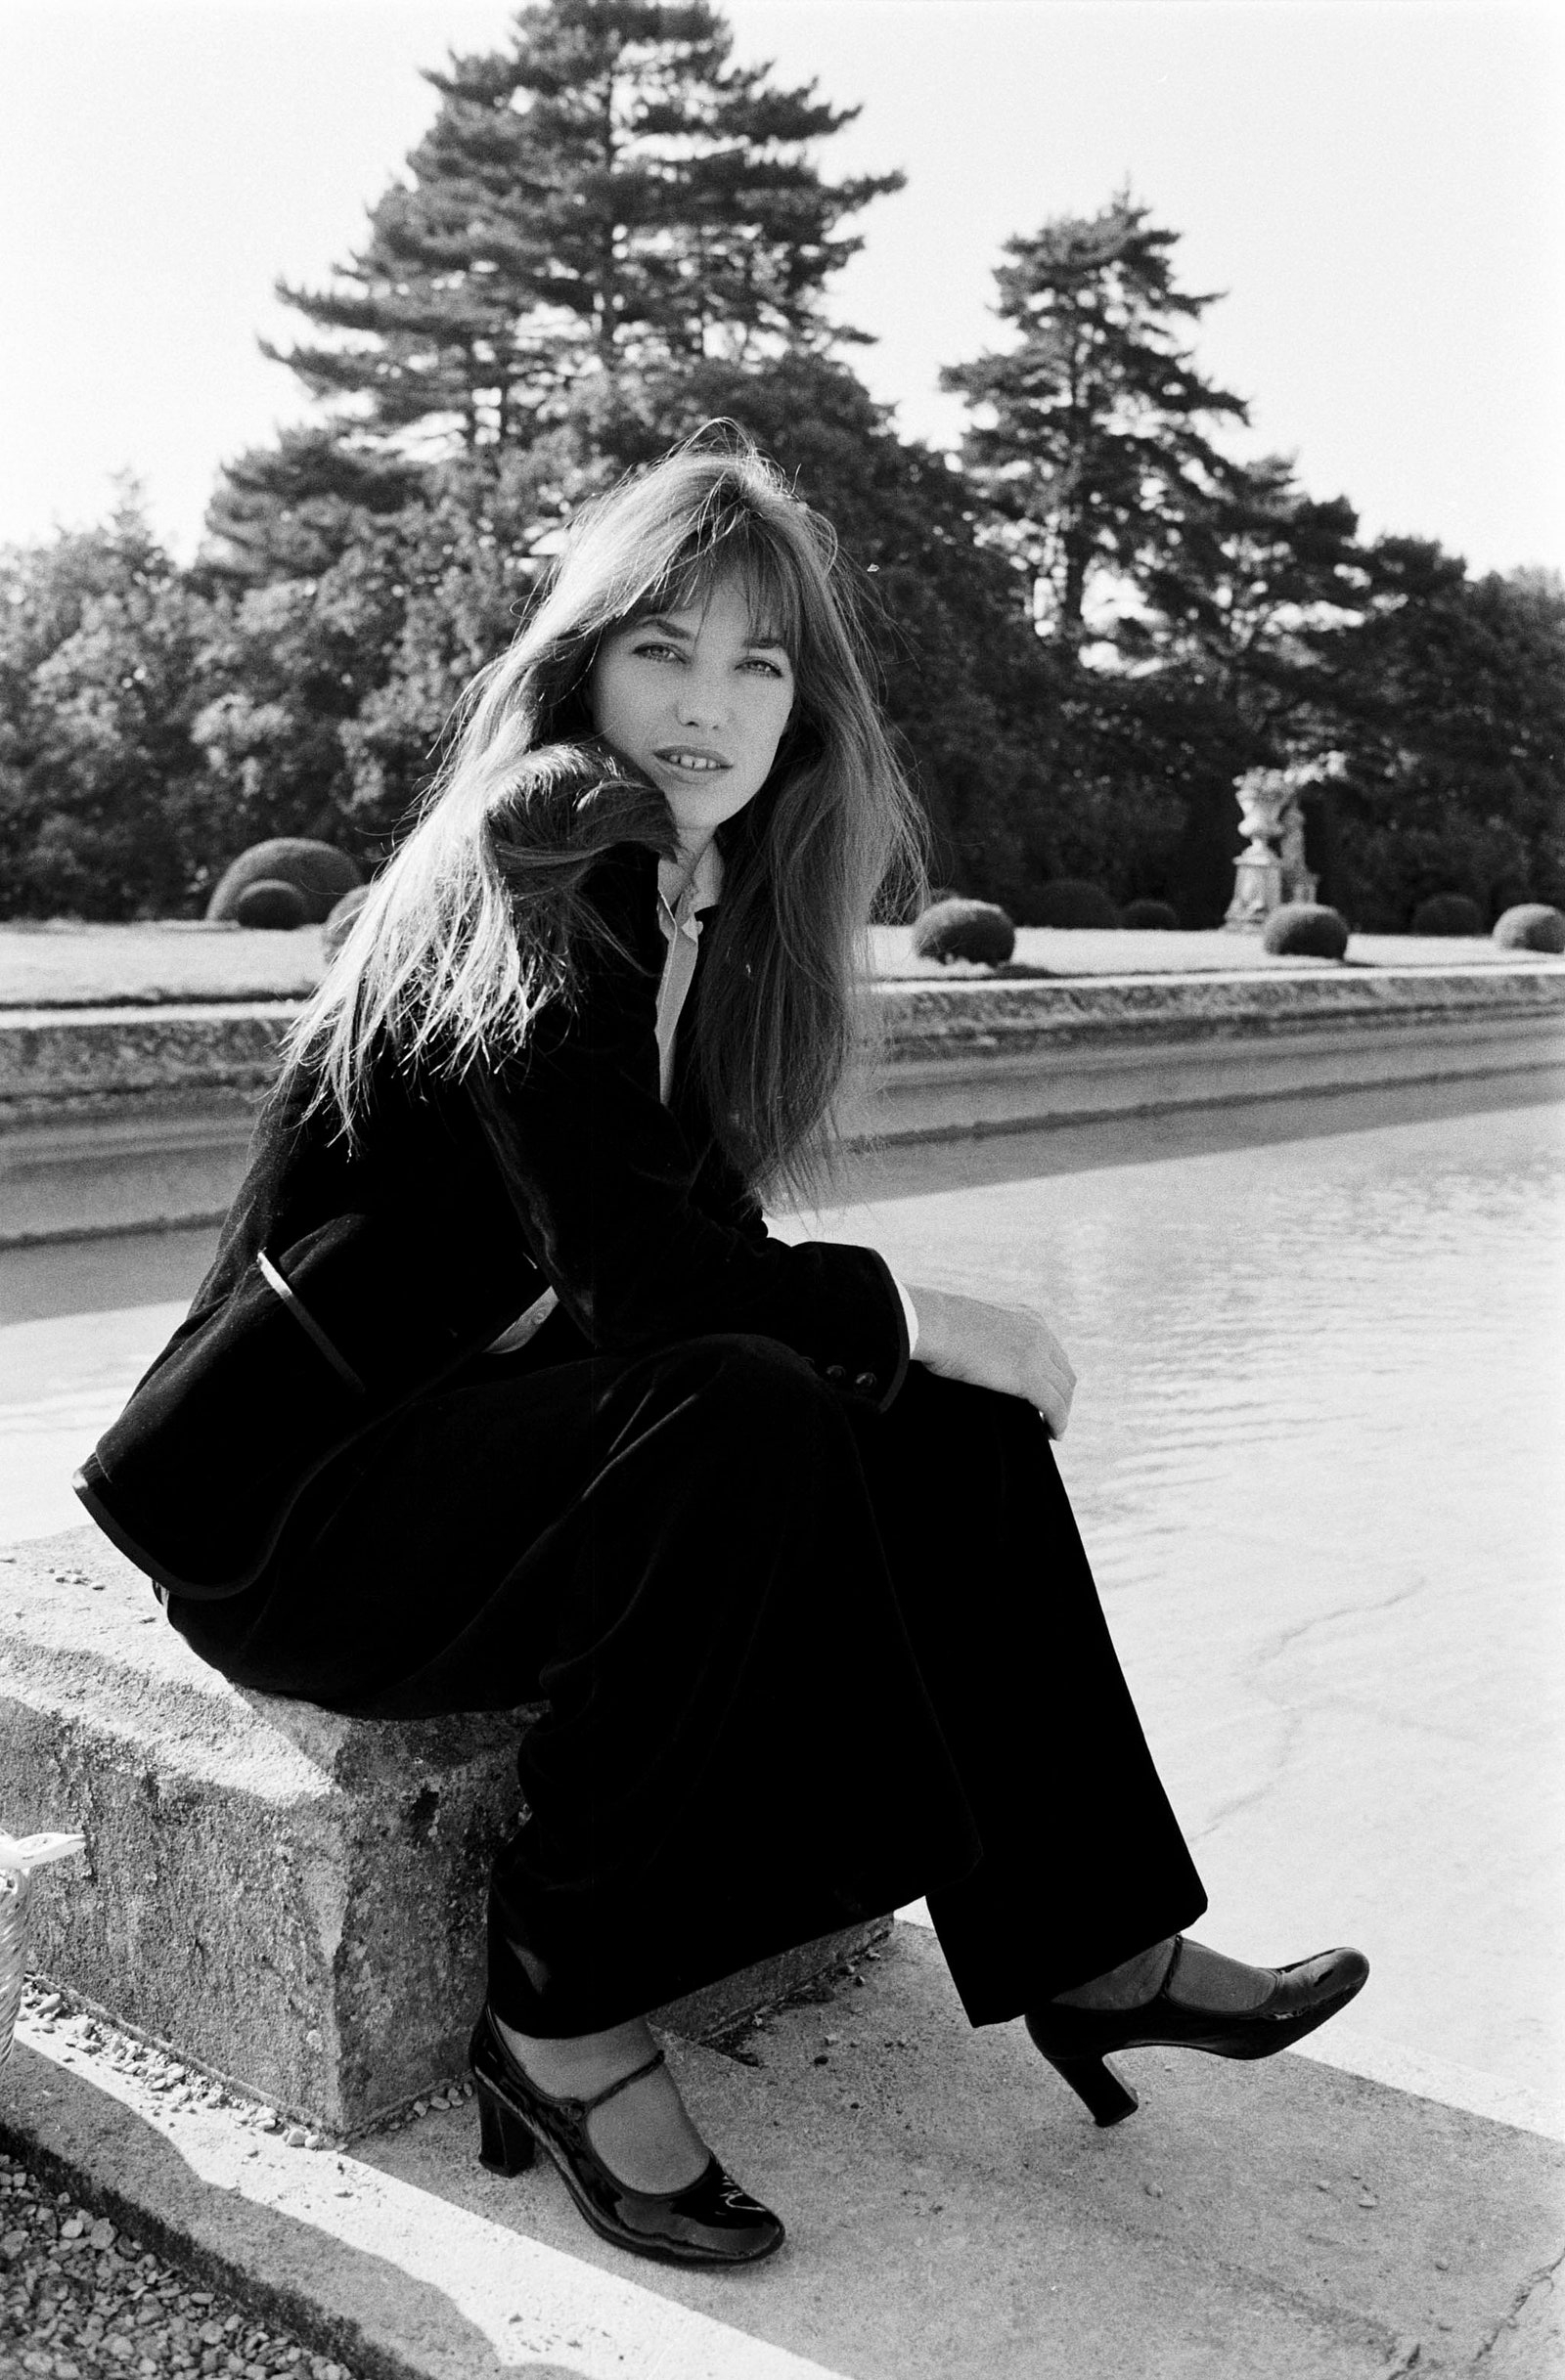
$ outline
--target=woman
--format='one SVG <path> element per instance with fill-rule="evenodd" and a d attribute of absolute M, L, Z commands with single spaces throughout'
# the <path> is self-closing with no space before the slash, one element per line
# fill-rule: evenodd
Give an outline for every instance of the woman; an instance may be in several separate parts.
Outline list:
<path fill-rule="evenodd" d="M 912 849 L 910 799 L 870 694 L 827 531 L 752 452 L 679 451 L 583 515 L 531 621 L 472 688 L 453 759 L 298 1025 L 246 1178 L 194 1309 L 77 1481 L 99 1522 L 156 1581 L 191 1647 L 238 1682 L 356 1713 L 402 1717 L 548 1700 L 518 1754 L 528 1816 L 494 1868 L 488 1993 L 472 2043 L 485 2163 L 514 2173 L 543 2141 L 594 2227 L 634 2252 L 683 2264 L 747 2264 L 781 2243 L 782 2223 L 731 2182 L 690 2123 L 644 2012 L 761 1958 L 924 1894 L 970 2020 L 1017 2017 L 1103 2124 L 1135 2107 L 1102 2052 L 1150 2041 L 1258 2057 L 1293 2042 L 1353 1997 L 1367 1969 L 1355 1952 L 1263 1971 L 1181 1939 L 1205 1903 L 1123 1683 L 1047 1441 L 1066 1427 L 1073 1374 L 1041 1317 L 896 1281 L 873 1250 L 772 1240 L 757 1193 L 809 1176 L 853 1042 L 853 989 L 872 896 Z"/>

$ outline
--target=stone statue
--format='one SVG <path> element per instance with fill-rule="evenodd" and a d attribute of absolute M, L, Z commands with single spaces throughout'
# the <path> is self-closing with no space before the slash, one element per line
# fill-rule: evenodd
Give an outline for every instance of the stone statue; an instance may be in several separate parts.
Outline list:
<path fill-rule="evenodd" d="M 1235 778 L 1241 833 L 1247 840 L 1235 862 L 1235 890 L 1224 922 L 1228 929 L 1245 930 L 1262 927 L 1274 909 L 1285 903 L 1314 902 L 1319 880 L 1306 863 L 1303 789 L 1343 773 L 1344 756 L 1336 752 L 1281 769 L 1253 769 Z"/>

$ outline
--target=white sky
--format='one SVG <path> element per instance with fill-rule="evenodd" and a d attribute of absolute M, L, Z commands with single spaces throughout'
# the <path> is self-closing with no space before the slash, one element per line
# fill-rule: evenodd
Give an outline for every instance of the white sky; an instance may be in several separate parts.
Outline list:
<path fill-rule="evenodd" d="M 830 174 L 902 166 L 910 187 L 860 218 L 868 248 L 837 284 L 839 312 L 878 338 L 856 362 L 909 431 L 954 445 L 961 416 L 935 376 L 992 339 L 990 273 L 1003 239 L 1062 211 L 1095 211 L 1125 178 L 1184 239 L 1178 258 L 1185 286 L 1224 290 L 1197 342 L 1203 367 L 1253 403 L 1259 444 L 1293 453 L 1313 494 L 1350 496 L 1367 528 L 1436 535 L 1481 567 L 1565 562 L 1565 7 L 1481 0 L 729 0 L 738 57 L 764 59 L 864 115 L 821 154 Z M 146 480 L 156 525 L 188 556 L 218 462 L 309 411 L 289 374 L 258 356 L 258 331 L 286 343 L 296 325 L 271 298 L 273 277 L 318 282 L 360 242 L 365 214 L 425 124 L 436 101 L 416 70 L 456 49 L 498 47 L 512 10 L 485 0 L 0 0 L 0 540 L 36 536 L 106 509 L 111 472 L 128 465 Z"/>

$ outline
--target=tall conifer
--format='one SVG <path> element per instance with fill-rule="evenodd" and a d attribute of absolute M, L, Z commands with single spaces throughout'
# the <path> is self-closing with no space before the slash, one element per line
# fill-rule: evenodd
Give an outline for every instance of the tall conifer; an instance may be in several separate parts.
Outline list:
<path fill-rule="evenodd" d="M 1201 377 L 1182 337 L 1215 299 L 1177 287 L 1170 255 L 1179 235 L 1152 226 L 1148 209 L 1123 193 L 1092 219 L 1059 218 L 1008 242 L 997 278 L 999 316 L 1021 333 L 1017 345 L 945 371 L 942 382 L 964 395 L 981 416 L 963 450 L 970 473 L 1004 527 L 1005 543 L 1033 579 L 1035 618 L 1076 645 L 1093 631 L 1093 593 L 1117 583 L 1140 594 L 1173 564 L 1190 532 L 1212 536 L 1215 508 L 1243 476 L 1208 435 L 1212 425 L 1248 419 L 1244 401 Z"/>
<path fill-rule="evenodd" d="M 525 442 L 593 382 L 683 359 L 757 359 L 788 346 L 825 346 L 834 335 L 823 314 L 823 285 L 863 243 L 839 226 L 872 198 L 901 186 L 900 174 L 824 182 L 808 153 L 856 114 L 819 101 L 813 84 L 787 90 L 768 82 L 768 67 L 732 65 L 732 31 L 707 0 L 535 0 L 517 12 L 510 49 L 452 61 L 448 71 L 428 74 L 442 100 L 434 122 L 372 215 L 370 240 L 328 290 L 280 286 L 280 295 L 331 338 L 282 355 L 318 398 L 343 398 L 371 433 L 456 432 L 467 447 Z"/>

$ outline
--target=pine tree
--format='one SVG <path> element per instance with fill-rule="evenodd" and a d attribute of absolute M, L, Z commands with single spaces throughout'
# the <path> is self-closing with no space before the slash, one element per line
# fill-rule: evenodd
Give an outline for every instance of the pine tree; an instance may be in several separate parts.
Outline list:
<path fill-rule="evenodd" d="M 348 550 L 367 523 L 395 514 L 418 496 L 425 475 L 420 465 L 394 454 L 366 451 L 347 438 L 335 423 L 285 426 L 275 447 L 248 450 L 224 464 L 208 507 L 205 526 L 213 543 L 203 550 L 200 569 L 204 580 L 242 585 L 293 578 L 319 579 Z"/>
<path fill-rule="evenodd" d="M 517 13 L 510 50 L 457 60 L 428 77 L 442 97 L 435 121 L 373 214 L 370 240 L 327 291 L 280 286 L 281 297 L 337 339 L 282 354 L 317 398 L 347 399 L 372 434 L 456 432 L 467 447 L 526 441 L 584 386 L 673 359 L 740 358 L 831 341 L 822 303 L 823 285 L 863 243 L 838 227 L 872 198 L 901 186 L 900 174 L 825 183 L 808 153 L 855 115 L 817 100 L 814 86 L 773 87 L 766 66 L 734 66 L 730 28 L 707 0 L 534 0 Z"/>
<path fill-rule="evenodd" d="M 942 381 L 984 415 L 964 443 L 967 466 L 1001 525 L 1003 542 L 1031 580 L 1035 619 L 1076 647 L 1098 627 L 1113 634 L 1113 618 L 1153 597 L 1156 578 L 1183 563 L 1182 543 L 1193 529 L 1210 536 L 1243 474 L 1212 442 L 1207 425 L 1247 419 L 1244 401 L 1201 377 L 1181 335 L 1215 300 L 1177 287 L 1170 255 L 1179 236 L 1149 224 L 1149 210 L 1123 192 L 1094 218 L 1058 218 L 1007 243 L 997 277 L 999 316 L 1021 333 L 1016 346 L 945 371 Z"/>

